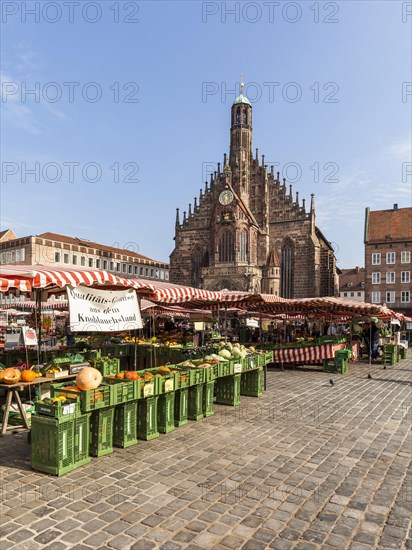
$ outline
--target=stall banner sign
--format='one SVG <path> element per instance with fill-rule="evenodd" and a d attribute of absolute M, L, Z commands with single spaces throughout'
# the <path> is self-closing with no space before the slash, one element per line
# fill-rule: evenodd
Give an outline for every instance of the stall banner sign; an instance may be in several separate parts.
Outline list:
<path fill-rule="evenodd" d="M 131 289 L 119 291 L 110 291 L 84 287 L 74 287 L 68 286 L 67 291 L 70 321 L 70 329 L 75 332 L 113 332 L 135 330 L 143 327 L 141 315 L 135 290 Z"/>
<path fill-rule="evenodd" d="M 259 321 L 256 319 L 246 319 L 246 326 L 257 328 L 259 327 Z"/>
<path fill-rule="evenodd" d="M 38 342 L 36 333 L 34 329 L 27 326 L 22 326 L 21 328 L 21 332 L 23 343 L 26 346 L 37 346 Z"/>

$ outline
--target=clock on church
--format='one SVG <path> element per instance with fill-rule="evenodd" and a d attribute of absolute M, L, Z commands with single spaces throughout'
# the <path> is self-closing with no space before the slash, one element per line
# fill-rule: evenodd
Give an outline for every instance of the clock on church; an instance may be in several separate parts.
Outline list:
<path fill-rule="evenodd" d="M 219 196 L 219 200 L 220 204 L 225 205 L 226 205 L 230 204 L 233 200 L 234 197 L 232 192 L 228 190 L 224 190 L 226 191 L 221 192 Z"/>

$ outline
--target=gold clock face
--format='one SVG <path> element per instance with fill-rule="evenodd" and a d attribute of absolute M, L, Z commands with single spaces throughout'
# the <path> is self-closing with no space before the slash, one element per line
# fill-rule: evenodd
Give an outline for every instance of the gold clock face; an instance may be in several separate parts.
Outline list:
<path fill-rule="evenodd" d="M 233 200 L 233 194 L 231 191 L 227 190 L 224 190 L 219 196 L 219 200 L 220 204 L 225 205 L 226 205 L 230 204 Z"/>

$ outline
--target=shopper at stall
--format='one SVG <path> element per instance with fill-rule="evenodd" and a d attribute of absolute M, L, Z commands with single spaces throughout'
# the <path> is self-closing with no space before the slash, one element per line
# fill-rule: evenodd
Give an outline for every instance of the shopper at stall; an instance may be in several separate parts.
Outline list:
<path fill-rule="evenodd" d="M 371 337 L 371 359 L 373 360 L 377 360 L 378 358 L 378 348 L 379 342 L 380 330 L 376 324 L 377 323 L 374 319 L 370 327 Z"/>

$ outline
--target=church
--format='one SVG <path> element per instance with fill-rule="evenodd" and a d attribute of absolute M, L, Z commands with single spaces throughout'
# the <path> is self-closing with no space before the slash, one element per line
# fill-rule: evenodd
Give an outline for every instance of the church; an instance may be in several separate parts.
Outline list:
<path fill-rule="evenodd" d="M 315 224 L 315 201 L 312 193 L 310 203 L 307 207 L 304 198 L 300 204 L 298 191 L 293 198 L 292 185 L 288 186 L 286 180 L 280 181 L 279 172 L 275 176 L 272 165 L 269 171 L 263 154 L 259 160 L 257 149 L 254 157 L 252 149 L 252 105 L 245 95 L 241 84 L 240 94 L 235 100 L 231 108 L 230 153 L 223 158 L 223 170 L 220 163 L 200 194 L 181 219 L 177 208 L 175 227 L 175 247 L 170 256 L 170 281 L 174 283 L 211 290 L 227 289 L 259 293 L 267 293 L 286 298 L 296 298 L 338 295 L 338 281 L 334 251 L 330 243 Z"/>

